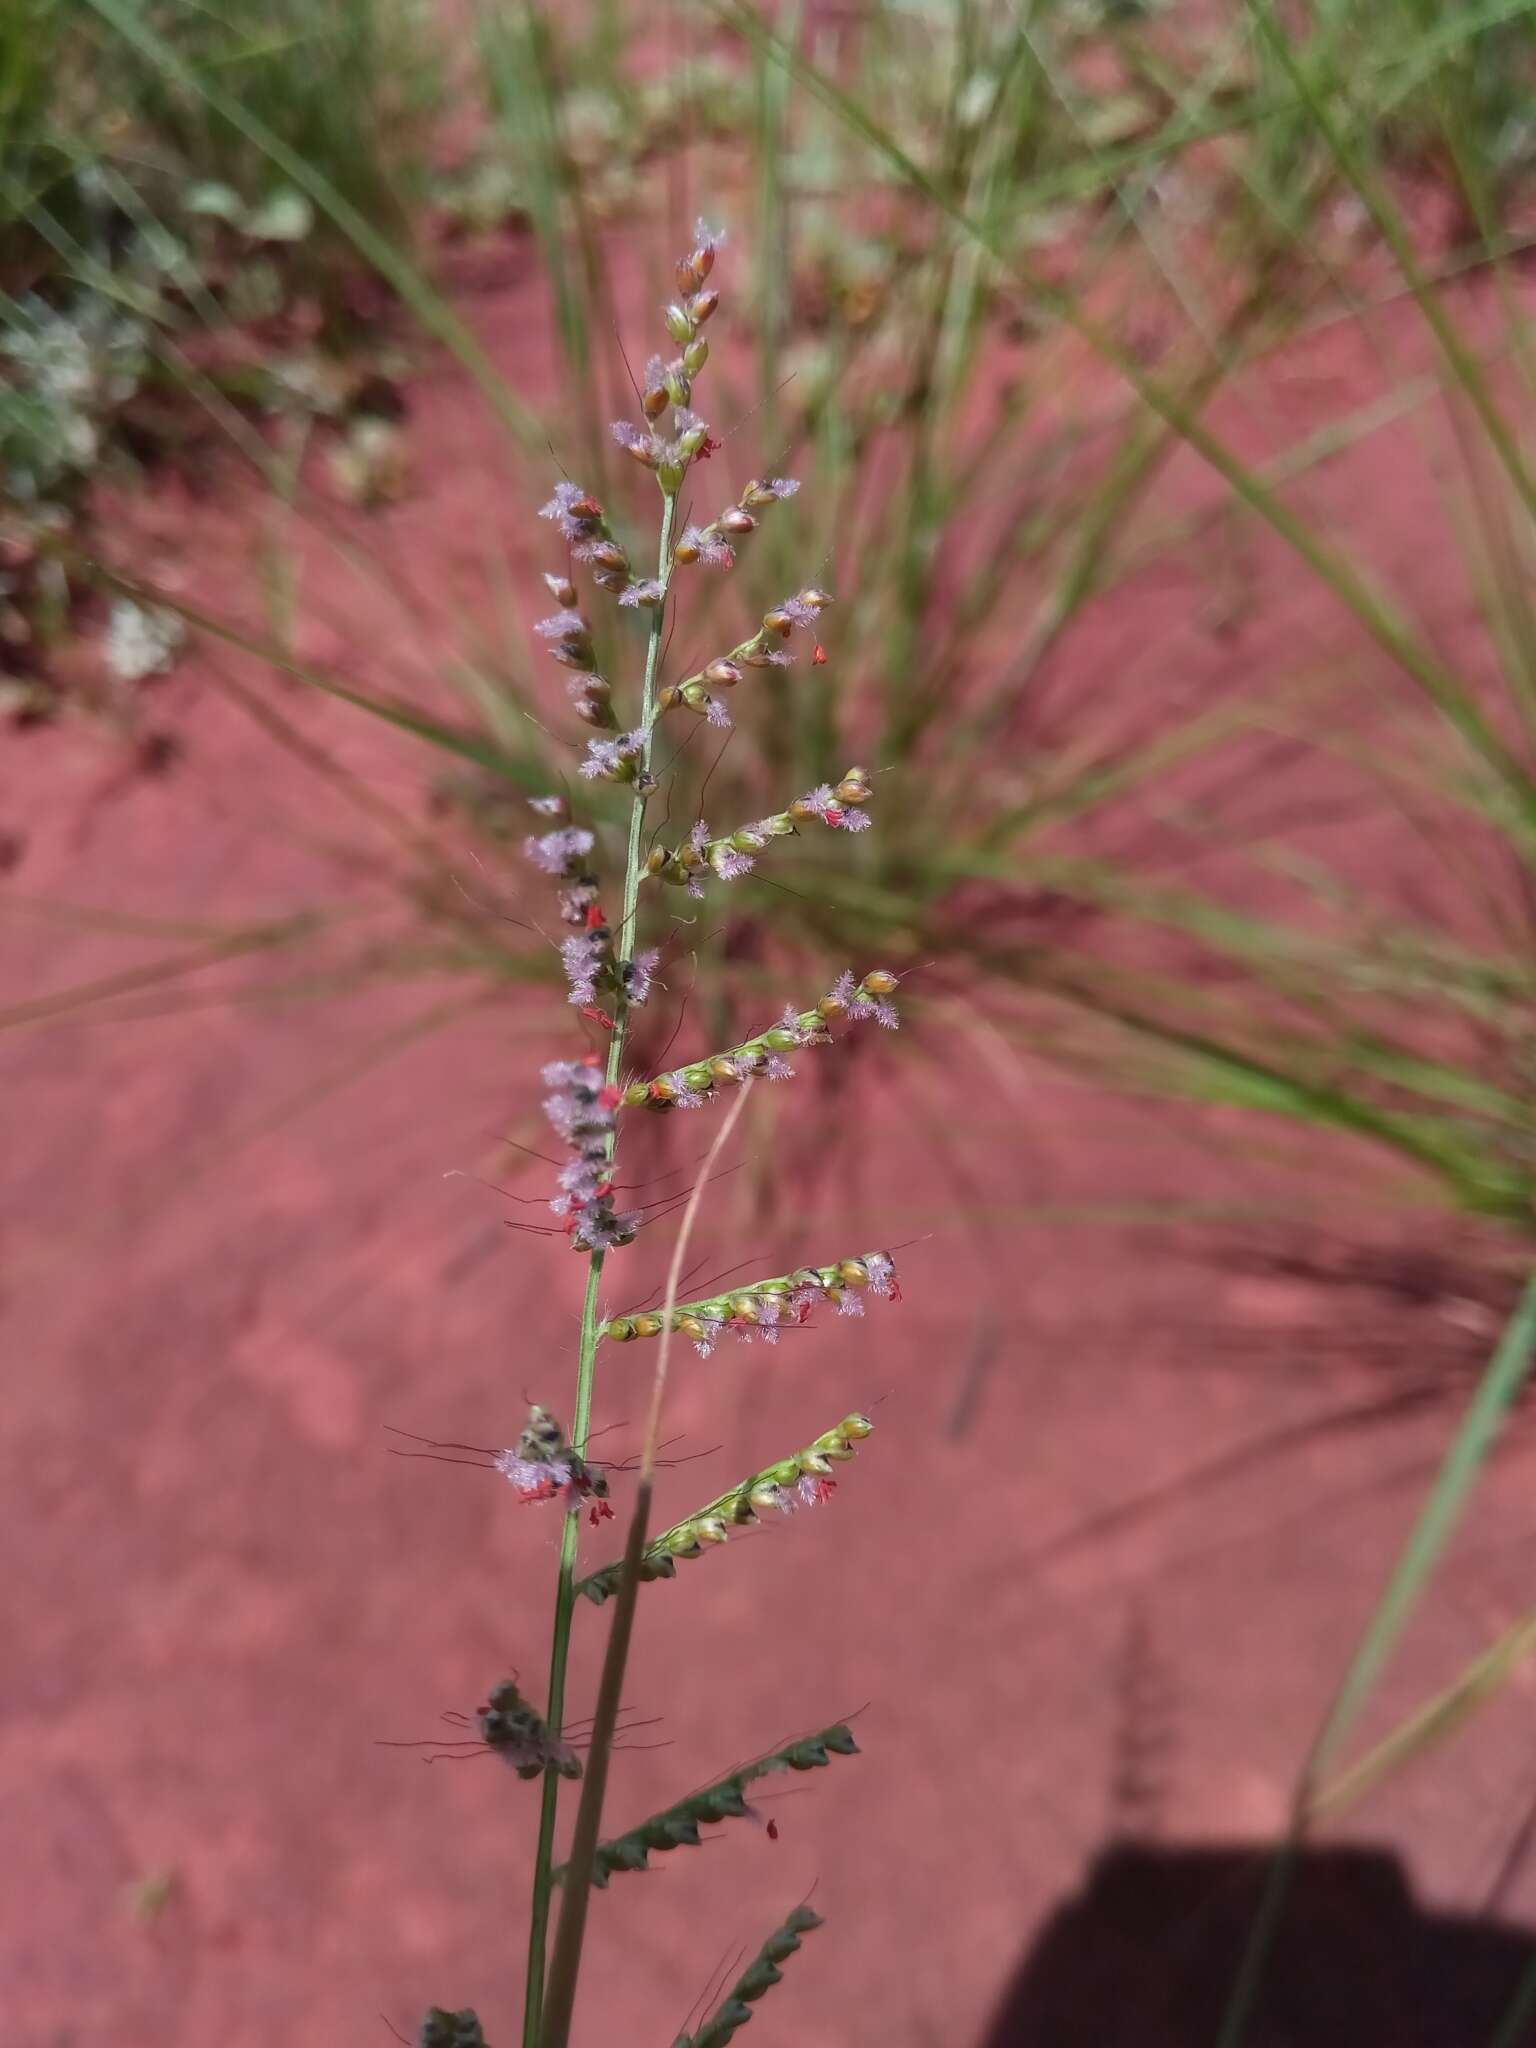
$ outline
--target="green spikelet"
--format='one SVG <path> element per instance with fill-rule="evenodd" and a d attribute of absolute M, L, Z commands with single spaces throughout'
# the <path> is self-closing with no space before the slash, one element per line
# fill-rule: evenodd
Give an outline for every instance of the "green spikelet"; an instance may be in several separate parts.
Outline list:
<path fill-rule="evenodd" d="M 828 1476 L 835 1465 L 853 1459 L 855 1443 L 872 1434 L 873 1425 L 866 1416 L 853 1412 L 804 1449 L 757 1472 L 652 1540 L 641 1554 L 638 1577 L 646 1582 L 675 1576 L 676 1559 L 702 1556 L 706 1547 L 726 1542 L 730 1527 L 751 1525 L 764 1513 L 781 1512 L 825 1498 L 834 1482 Z M 578 1581 L 577 1591 L 599 1606 L 617 1591 L 622 1571 L 619 1560 Z"/>
<path fill-rule="evenodd" d="M 751 2005 L 783 1978 L 779 1965 L 800 1948 L 802 1936 L 824 1924 L 816 1913 L 804 1905 L 795 1908 L 765 1943 L 718 2008 L 694 2034 L 678 2035 L 672 2048 L 725 2048 L 739 2028 L 752 2018 Z"/>

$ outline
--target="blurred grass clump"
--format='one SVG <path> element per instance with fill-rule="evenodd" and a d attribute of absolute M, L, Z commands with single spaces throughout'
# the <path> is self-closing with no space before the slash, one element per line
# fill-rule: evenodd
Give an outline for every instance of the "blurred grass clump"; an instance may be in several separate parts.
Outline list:
<path fill-rule="evenodd" d="M 346 237 L 207 96 L 233 96 L 382 234 L 409 240 L 427 187 L 428 147 L 440 103 L 434 32 L 418 0 L 350 0 L 320 9 L 297 4 L 200 6 L 193 0 L 137 0 L 99 9 L 82 0 L 20 0 L 0 16 L 0 463 L 5 481 L 0 538 L 0 711 L 35 718 L 54 708 L 48 656 L 70 625 L 80 593 L 59 544 L 81 535 L 95 481 L 160 455 L 186 435 L 191 402 L 334 407 L 339 380 L 331 364 L 360 345 L 378 314 L 379 290 Z M 149 56 L 124 28 L 151 34 L 175 64 Z"/>

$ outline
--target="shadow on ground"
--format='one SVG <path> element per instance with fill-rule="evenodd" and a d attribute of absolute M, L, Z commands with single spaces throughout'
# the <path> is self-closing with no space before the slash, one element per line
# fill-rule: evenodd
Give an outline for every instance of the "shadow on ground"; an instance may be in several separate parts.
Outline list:
<path fill-rule="evenodd" d="M 1285 1913 L 1245 2039 L 1246 2048 L 1478 2048 L 1497 2039 L 1513 2048 L 1536 2041 L 1536 2014 L 1514 2033 L 1502 2035 L 1536 1948 L 1533 1931 L 1504 1922 L 1428 1912 L 1418 1905 L 1398 1857 L 1376 1848 L 1339 1847 L 1306 1851 L 1296 1868 Z M 1115 1843 L 1098 1856 L 1081 1891 L 1057 1908 L 1027 1951 L 983 2048 L 1052 2048 L 1078 2040 L 1102 2048 L 1213 2048 L 1272 1860 L 1273 1845 L 1215 1848 Z"/>

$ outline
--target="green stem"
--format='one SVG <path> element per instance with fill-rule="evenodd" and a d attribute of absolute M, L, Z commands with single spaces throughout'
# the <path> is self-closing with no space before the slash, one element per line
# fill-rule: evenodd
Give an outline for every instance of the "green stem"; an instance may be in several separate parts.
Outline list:
<path fill-rule="evenodd" d="M 552 1878 L 554 1837 L 561 1779 L 553 1767 L 545 1772 L 531 1902 L 522 2048 L 539 2048 Z M 642 873 L 641 850 L 657 675 L 660 667 L 666 602 L 651 611 L 639 722 L 645 734 L 629 828 L 622 913 L 615 940 L 615 957 L 621 965 L 632 957 L 637 903 Z M 552 1633 L 546 1727 L 556 1737 L 562 1728 L 579 1533 L 579 1514 L 569 1511 L 563 1522 Z M 605 1254 L 596 1250 L 590 1257 L 581 1318 L 575 1404 L 569 1441 L 578 1453 L 585 1452 L 591 1416 L 595 1358 L 600 1328 L 597 1301 Z M 628 1005 L 621 999 L 616 1007 L 605 1078 L 610 1086 L 618 1081 L 628 1029 Z M 665 495 L 658 547 L 658 580 L 668 581 L 676 499 Z M 608 1147 L 611 1162 L 617 1132 Z"/>
<path fill-rule="evenodd" d="M 633 1627 L 641 1561 L 649 1526 L 652 1489 L 667 1379 L 673 1319 L 683 1266 L 706 1185 L 755 1085 L 750 1077 L 718 1129 L 691 1192 L 673 1248 L 666 1288 L 662 1333 L 641 1452 L 635 1502 L 627 1536 L 614 1615 L 606 1649 L 570 1855 L 564 1875 L 564 1891 L 541 2026 L 541 2048 L 568 2048 L 607 1779 Z"/>

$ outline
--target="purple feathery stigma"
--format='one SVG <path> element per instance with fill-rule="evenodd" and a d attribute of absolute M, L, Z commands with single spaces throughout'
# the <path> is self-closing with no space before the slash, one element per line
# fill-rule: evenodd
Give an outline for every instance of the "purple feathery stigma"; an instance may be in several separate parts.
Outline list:
<path fill-rule="evenodd" d="M 724 1319 L 717 1316 L 700 1317 L 701 1333 L 694 1341 L 696 1350 L 701 1357 L 709 1358 L 724 1328 Z"/>
<path fill-rule="evenodd" d="M 873 995 L 859 986 L 847 999 L 850 1018 L 861 1021 L 872 1018 L 886 1029 L 894 1030 L 899 1028 L 900 1018 L 895 1005 L 889 997 Z"/>
<path fill-rule="evenodd" d="M 529 1498 L 551 1497 L 571 1482 L 571 1466 L 564 1460 L 532 1460 L 520 1457 L 513 1449 L 500 1451 L 493 1460 L 494 1468 L 504 1476 L 519 1493 Z"/>
<path fill-rule="evenodd" d="M 625 990 L 629 1003 L 635 1007 L 641 1007 L 648 999 L 660 956 L 659 949 L 645 949 L 635 954 L 624 968 Z"/>
<path fill-rule="evenodd" d="M 739 878 L 752 871 L 756 863 L 752 855 L 722 844 L 710 854 L 710 866 L 718 878 L 728 881 Z"/>
<path fill-rule="evenodd" d="M 592 833 L 582 828 L 567 827 L 539 836 L 531 836 L 524 841 L 523 850 L 526 856 L 545 873 L 558 878 L 569 877 L 583 857 L 592 851 L 595 841 Z"/>
<path fill-rule="evenodd" d="M 585 499 L 586 493 L 576 484 L 566 481 L 556 485 L 552 497 L 540 510 L 539 516 L 554 521 L 567 539 L 577 540 L 585 533 L 587 523 L 574 517 L 569 509 L 572 505 Z"/>
<path fill-rule="evenodd" d="M 697 551 L 698 559 L 708 566 L 730 568 L 735 562 L 735 552 L 725 540 L 695 525 L 686 527 L 681 538 L 681 544 Z"/>
<path fill-rule="evenodd" d="M 593 943 L 596 934 L 583 933 L 574 935 L 561 942 L 562 963 L 571 987 L 570 1002 L 579 1005 L 594 1002 L 596 993 L 596 978 L 603 961 L 603 948 Z"/>

